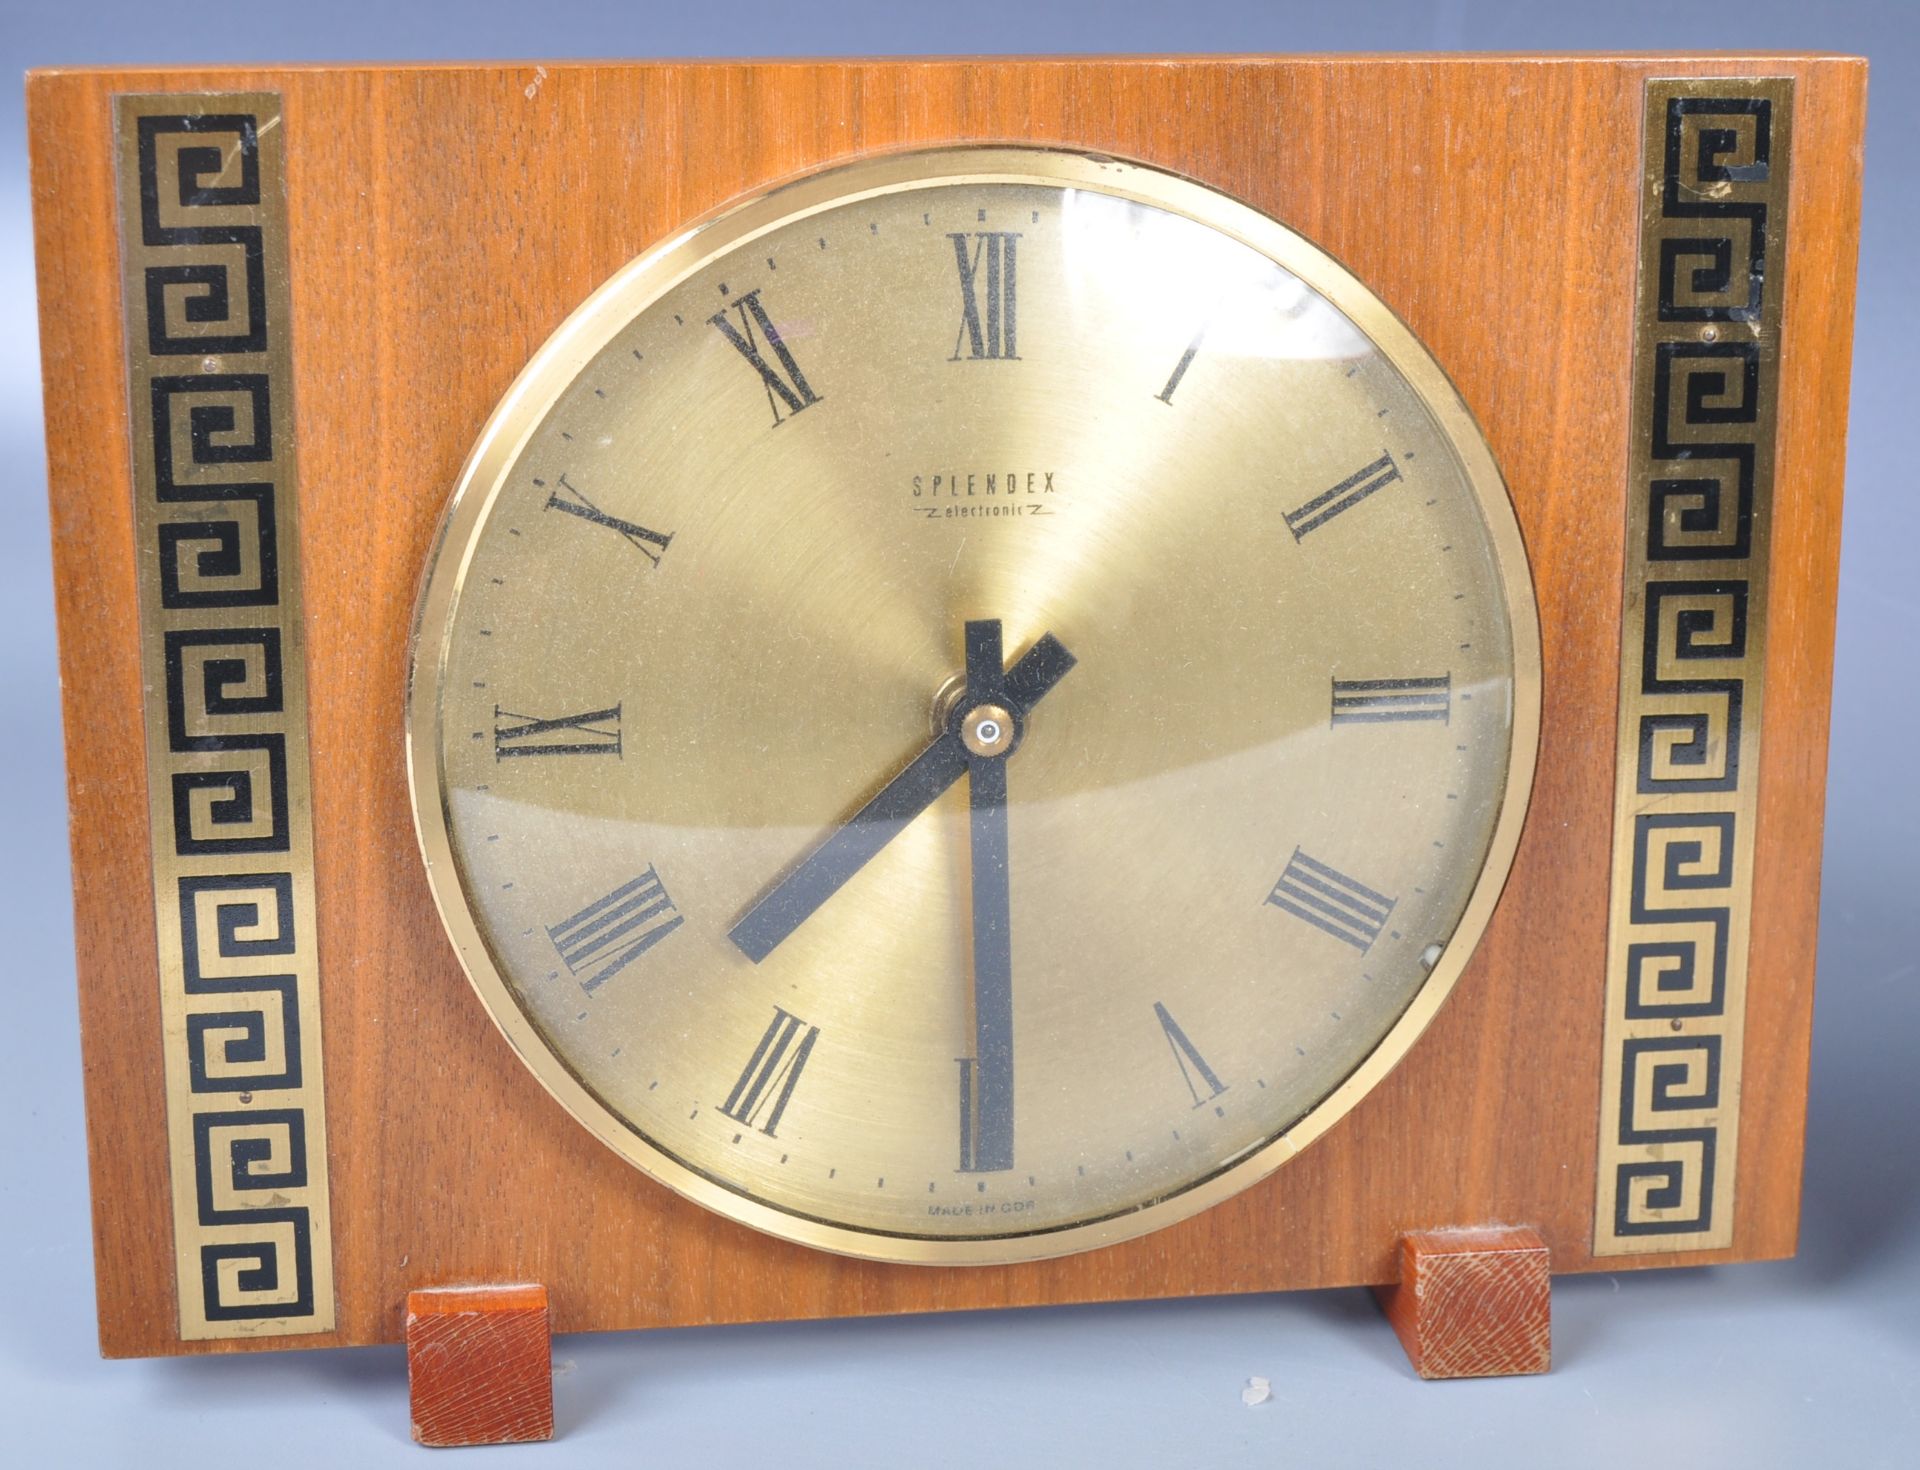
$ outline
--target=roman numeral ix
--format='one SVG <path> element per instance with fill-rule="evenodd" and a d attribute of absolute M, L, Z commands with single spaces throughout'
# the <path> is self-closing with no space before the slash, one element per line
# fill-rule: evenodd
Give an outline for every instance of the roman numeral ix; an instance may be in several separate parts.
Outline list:
<path fill-rule="evenodd" d="M 572 716 L 545 718 L 523 715 L 495 707 L 495 752 L 497 760 L 515 757 L 606 754 L 621 757 L 621 704 Z"/>
<path fill-rule="evenodd" d="M 720 1112 L 750 1128 L 758 1125 L 763 1134 L 773 1137 L 820 1034 L 818 1026 L 811 1026 L 778 1006 Z M 763 1110 L 766 1122 L 758 1123 Z"/>
<path fill-rule="evenodd" d="M 1266 901 L 1363 952 L 1376 940 L 1397 902 L 1296 849 Z"/>
<path fill-rule="evenodd" d="M 589 995 L 668 936 L 684 922 L 652 865 L 643 874 L 547 930 L 552 943 L 570 972 L 580 978 L 581 988 Z"/>
<path fill-rule="evenodd" d="M 657 568 L 673 534 L 657 532 L 607 514 L 569 483 L 564 474 L 559 477 L 557 488 L 550 490 L 549 499 L 544 508 L 570 514 L 590 523 L 610 528 L 641 552 Z"/>
<path fill-rule="evenodd" d="M 729 319 L 726 308 L 707 319 L 758 373 L 766 391 L 775 427 L 784 421 L 780 406 L 786 404 L 788 418 L 821 401 L 808 382 L 799 365 L 760 301 L 759 287 L 744 294 L 731 310 L 738 313 L 740 324 L 737 329 Z M 760 351 L 762 340 L 777 361 L 778 369 L 767 361 Z"/>
<path fill-rule="evenodd" d="M 1283 517 L 1296 542 L 1400 478 L 1400 472 L 1390 453 L 1385 454 Z"/>
<path fill-rule="evenodd" d="M 1439 721 L 1450 724 L 1450 674 L 1440 676 L 1359 680 L 1332 679 L 1330 724 Z"/>
<path fill-rule="evenodd" d="M 1176 1064 L 1193 1100 L 1193 1107 L 1198 1108 L 1227 1090 L 1227 1085 L 1221 1081 L 1162 1003 L 1155 1001 L 1154 1010 L 1172 1052 Z"/>
<path fill-rule="evenodd" d="M 969 360 L 1016 359 L 1017 242 L 1020 234 L 1004 232 L 980 232 L 972 236 L 960 232 L 948 236 L 954 248 L 962 301 L 962 318 L 950 361 L 961 361 L 963 345 Z"/>

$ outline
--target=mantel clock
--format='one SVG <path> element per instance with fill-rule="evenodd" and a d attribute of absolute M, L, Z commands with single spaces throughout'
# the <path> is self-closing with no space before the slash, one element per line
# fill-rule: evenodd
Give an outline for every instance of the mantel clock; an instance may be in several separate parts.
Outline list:
<path fill-rule="evenodd" d="M 1502 1230 L 1545 1273 L 1784 1256 L 1796 1228 L 1865 68 L 1849 57 L 1084 60 L 861 62 L 47 72 L 29 88 L 103 1344 L 114 1355 L 377 1342 L 399 1337 L 410 1291 L 535 1281 L 563 1331 L 1396 1282 L 1411 1302 L 1423 1231 Z"/>

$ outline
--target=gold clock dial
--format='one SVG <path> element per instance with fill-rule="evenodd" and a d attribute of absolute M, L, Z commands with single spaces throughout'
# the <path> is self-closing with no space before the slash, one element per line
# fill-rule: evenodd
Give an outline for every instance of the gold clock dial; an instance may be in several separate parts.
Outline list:
<path fill-rule="evenodd" d="M 1510 862 L 1531 773 L 1539 693 L 1537 631 L 1519 535 L 1491 456 L 1441 373 L 1401 324 L 1337 264 L 1277 224 L 1200 186 L 1136 166 L 1038 149 L 893 154 L 768 193 L 636 261 L 590 300 L 535 359 L 485 432 L 456 496 L 423 595 L 411 696 L 410 755 L 423 848 L 448 930 L 493 1017 L 553 1093 L 602 1138 L 656 1178 L 758 1228 L 856 1255 L 958 1264 L 1050 1255 L 1142 1232 L 1250 1184 L 1343 1114 L 1412 1042 L 1468 958 Z"/>

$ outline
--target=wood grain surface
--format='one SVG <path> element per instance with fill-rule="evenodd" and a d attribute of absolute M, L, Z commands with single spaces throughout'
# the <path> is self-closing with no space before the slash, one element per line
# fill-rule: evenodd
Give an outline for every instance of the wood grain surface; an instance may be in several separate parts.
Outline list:
<path fill-rule="evenodd" d="M 548 1440 L 554 1429 L 549 1306 L 546 1288 L 533 1284 L 434 1288 L 409 1293 L 406 1326 L 412 1432 L 416 1441 L 430 1447 L 457 1447 Z"/>
<path fill-rule="evenodd" d="M 1375 1288 L 1377 1297 L 1419 1376 L 1429 1379 L 1524 1375 L 1547 1372 L 1551 1363 L 1550 1252 L 1537 1233 L 1521 1226 L 1409 1233 L 1400 1243 L 1398 1283 Z"/>
<path fill-rule="evenodd" d="M 1793 75 L 1798 84 L 1737 1230 L 1732 1248 L 1683 1259 L 1753 1260 L 1790 1254 L 1796 1242 L 1865 86 L 1865 64 L 1845 57 L 913 61 L 37 73 L 28 85 L 102 1346 L 110 1355 L 398 1340 L 409 1290 L 452 1281 L 543 1280 L 558 1331 L 1001 1306 L 1393 1281 L 1406 1231 L 1483 1220 L 1529 1220 L 1562 1270 L 1588 1270 L 1596 1148 L 1643 81 L 1652 74 Z M 1182 171 L 1264 208 L 1341 257 L 1447 364 L 1508 476 L 1537 577 L 1546 683 L 1540 775 L 1509 887 L 1454 997 L 1407 1060 L 1328 1137 L 1263 1185 L 1162 1233 L 1071 1259 L 966 1270 L 886 1266 L 813 1254 L 703 1213 L 592 1142 L 514 1058 L 461 976 L 429 900 L 411 829 L 401 753 L 407 623 L 440 507 L 481 424 L 532 351 L 616 267 L 691 218 L 763 183 L 873 148 L 973 140 L 1034 140 L 1118 153 Z M 284 97 L 338 1324 L 334 1335 L 188 1346 L 175 1339 L 109 103 L 117 91 L 278 89 Z"/>

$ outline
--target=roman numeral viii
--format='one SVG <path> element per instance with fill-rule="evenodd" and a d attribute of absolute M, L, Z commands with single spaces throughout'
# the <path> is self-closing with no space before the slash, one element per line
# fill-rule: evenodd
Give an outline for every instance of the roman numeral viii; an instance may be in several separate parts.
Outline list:
<path fill-rule="evenodd" d="M 1228 1089 L 1208 1064 L 1164 1005 L 1156 1001 L 1154 1010 L 1196 1109 Z"/>
<path fill-rule="evenodd" d="M 1363 952 L 1376 940 L 1397 902 L 1296 849 L 1266 901 Z"/>
<path fill-rule="evenodd" d="M 774 1136 L 820 1033 L 817 1028 L 777 1006 L 772 1021 L 763 1033 L 720 1111 L 725 1115 L 751 1128 L 757 1125 L 766 1136 Z M 764 1111 L 764 1125 L 759 1121 Z"/>
<path fill-rule="evenodd" d="M 1450 674 L 1440 676 L 1362 680 L 1332 680 L 1330 724 L 1439 721 L 1450 724 Z"/>
<path fill-rule="evenodd" d="M 582 989 L 589 995 L 668 936 L 685 922 L 652 865 L 644 873 L 547 930 L 551 941 L 570 972 L 580 979 Z"/>
<path fill-rule="evenodd" d="M 961 293 L 962 318 L 950 361 L 961 361 L 963 345 L 969 360 L 1016 359 L 1017 242 L 1020 234 L 1004 232 L 980 232 L 972 236 L 960 232 L 948 236 L 954 249 Z"/>
<path fill-rule="evenodd" d="M 606 754 L 621 757 L 621 704 L 572 716 L 541 718 L 507 711 L 496 704 L 494 734 L 496 759 L 539 756 Z"/>
<path fill-rule="evenodd" d="M 732 309 L 740 319 L 736 329 L 725 308 L 707 320 L 759 374 L 766 392 L 776 428 L 783 420 L 781 404 L 786 405 L 788 418 L 822 400 L 810 386 L 798 363 L 760 301 L 759 287 L 743 295 Z M 760 349 L 763 342 L 778 364 L 777 368 L 766 360 Z"/>
<path fill-rule="evenodd" d="M 1283 517 L 1296 542 L 1402 477 L 1390 453 L 1387 453 Z"/>
<path fill-rule="evenodd" d="M 559 477 L 557 488 L 551 490 L 545 509 L 559 511 L 613 530 L 645 556 L 657 568 L 672 538 L 672 533 L 660 533 L 605 513 L 569 482 L 564 474 Z"/>

